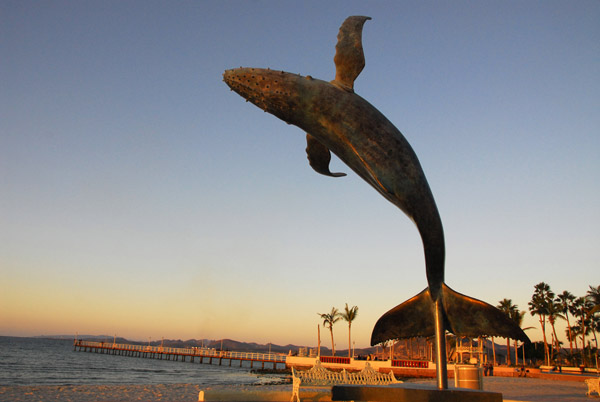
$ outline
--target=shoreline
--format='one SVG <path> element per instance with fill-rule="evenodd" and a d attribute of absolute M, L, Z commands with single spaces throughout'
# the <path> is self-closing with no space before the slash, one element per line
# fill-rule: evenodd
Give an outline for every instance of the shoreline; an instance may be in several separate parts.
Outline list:
<path fill-rule="evenodd" d="M 0 402 L 49 402 L 54 401 L 69 402 L 194 402 L 198 400 L 199 391 L 206 391 L 207 400 L 210 401 L 210 392 L 220 393 L 227 392 L 239 395 L 246 393 L 256 394 L 261 392 L 278 393 L 291 396 L 292 386 L 289 382 L 275 384 L 229 385 L 217 385 L 211 386 L 191 384 L 91 385 L 49 385 L 27 386 L 0 386 Z M 548 380 L 536 378 L 484 377 L 484 390 L 502 393 L 504 401 L 555 402 L 574 402 L 591 400 L 585 395 L 587 388 L 584 383 L 578 382 L 554 380 Z M 410 379 L 406 383 L 428 384 L 435 385 L 435 380 L 419 379 Z M 450 388 L 453 388 L 453 381 L 450 381 Z"/>

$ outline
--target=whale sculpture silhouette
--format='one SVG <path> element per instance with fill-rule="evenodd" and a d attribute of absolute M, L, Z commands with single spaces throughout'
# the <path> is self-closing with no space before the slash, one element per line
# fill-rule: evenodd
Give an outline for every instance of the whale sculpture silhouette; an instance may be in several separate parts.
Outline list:
<path fill-rule="evenodd" d="M 445 329 L 457 335 L 474 337 L 482 335 L 498 336 L 529 341 L 520 327 L 503 313 L 489 304 L 454 291 L 444 284 L 445 247 L 443 227 L 434 198 L 417 157 L 407 140 L 393 124 L 373 106 L 354 92 L 354 82 L 364 67 L 365 61 L 362 45 L 362 28 L 369 17 L 351 16 L 346 19 L 340 28 L 334 61 L 336 66 L 336 78 L 330 82 L 281 71 L 255 68 L 238 68 L 224 71 L 223 79 L 228 86 L 248 101 L 288 123 L 307 131 L 307 154 L 310 165 L 316 172 L 337 178 L 346 174 L 330 172 L 329 165 L 332 152 L 384 197 L 399 208 L 415 223 L 422 239 L 424 250 L 428 288 L 384 314 L 375 325 L 371 339 L 372 345 L 388 340 L 432 335 L 436 336 L 436 360 L 445 362 Z M 447 388 L 446 364 L 437 364 L 438 388 Z"/>

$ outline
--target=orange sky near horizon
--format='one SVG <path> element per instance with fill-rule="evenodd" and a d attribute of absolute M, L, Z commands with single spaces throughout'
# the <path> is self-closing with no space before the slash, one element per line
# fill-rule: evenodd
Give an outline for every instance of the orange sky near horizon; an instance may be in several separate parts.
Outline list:
<path fill-rule="evenodd" d="M 171 282 L 142 284 L 149 292 L 134 292 L 125 281 L 118 287 L 113 286 L 116 279 L 87 277 L 87 281 L 97 280 L 96 291 L 90 293 L 88 288 L 78 288 L 75 278 L 68 279 L 48 272 L 43 281 L 31 281 L 25 274 L 15 275 L 10 279 L 14 286 L 2 288 L 0 296 L 0 335 L 25 336 L 52 335 L 97 335 L 118 336 L 133 340 L 185 339 L 228 339 L 266 344 L 270 342 L 280 345 L 317 346 L 317 326 L 322 323 L 316 312 L 330 312 L 322 304 L 306 298 L 301 311 L 286 311 L 285 304 L 289 301 L 302 296 L 293 292 L 271 290 L 256 298 L 252 291 L 232 287 L 228 288 L 247 301 L 242 306 L 226 294 L 210 286 L 180 285 Z M 359 316 L 353 324 L 353 337 L 356 347 L 369 347 L 370 329 L 380 313 L 363 309 L 359 303 Z M 341 320 L 334 327 L 337 349 L 347 348 L 347 324 Z M 542 340 L 538 319 L 526 313 L 524 327 L 535 327 L 527 333 L 533 341 Z M 564 335 L 566 323 L 560 319 L 556 325 L 559 338 L 566 342 Z M 321 327 L 321 343 L 330 348 L 328 329 Z M 52 289 L 52 297 L 48 297 L 48 289 Z M 551 337 L 549 325 L 546 337 Z M 293 314 L 295 318 L 284 317 Z"/>

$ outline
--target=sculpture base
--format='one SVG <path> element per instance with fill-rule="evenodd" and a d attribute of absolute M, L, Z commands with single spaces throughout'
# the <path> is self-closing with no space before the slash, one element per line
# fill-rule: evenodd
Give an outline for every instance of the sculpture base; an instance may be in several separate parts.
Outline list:
<path fill-rule="evenodd" d="M 503 398 L 501 393 L 474 390 L 457 388 L 441 390 L 427 385 L 406 383 L 397 385 L 384 387 L 380 386 L 345 385 L 335 386 L 332 389 L 332 401 L 350 401 L 413 402 L 502 402 Z"/>

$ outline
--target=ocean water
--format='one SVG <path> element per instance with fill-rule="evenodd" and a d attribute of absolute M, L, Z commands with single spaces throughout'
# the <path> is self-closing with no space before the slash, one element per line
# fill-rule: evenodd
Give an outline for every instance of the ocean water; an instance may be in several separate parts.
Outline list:
<path fill-rule="evenodd" d="M 280 377 L 250 373 L 250 367 L 234 367 L 195 363 L 132 357 L 74 351 L 72 340 L 12 337 L 0 337 L 0 385 L 77 385 L 124 384 L 166 384 L 183 383 L 203 385 L 259 384 L 279 381 Z"/>

